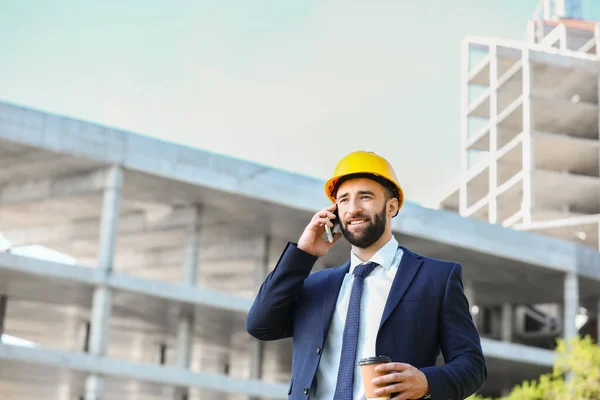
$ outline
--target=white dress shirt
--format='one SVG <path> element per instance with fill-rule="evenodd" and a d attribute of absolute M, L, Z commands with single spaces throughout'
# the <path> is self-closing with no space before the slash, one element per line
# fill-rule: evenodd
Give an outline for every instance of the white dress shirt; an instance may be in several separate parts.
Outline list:
<path fill-rule="evenodd" d="M 362 358 L 376 356 L 376 338 L 386 301 L 403 254 L 394 236 L 368 260 L 379 264 L 365 280 L 361 299 L 360 324 L 354 376 L 353 400 L 364 400 L 365 398 L 360 370 L 357 362 Z M 351 251 L 351 262 L 349 273 L 345 275 L 339 294 L 326 339 L 316 375 L 317 379 L 316 391 L 311 392 L 311 399 L 324 400 L 330 400 L 334 397 L 342 345 L 343 334 L 348 306 L 354 279 L 353 272 L 355 267 L 363 262 Z"/>

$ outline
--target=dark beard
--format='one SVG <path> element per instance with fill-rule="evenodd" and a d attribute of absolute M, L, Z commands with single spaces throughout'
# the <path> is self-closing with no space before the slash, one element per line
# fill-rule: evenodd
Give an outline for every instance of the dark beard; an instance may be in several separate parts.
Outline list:
<path fill-rule="evenodd" d="M 386 226 L 386 207 L 384 206 L 381 212 L 376 214 L 373 221 L 366 215 L 358 215 L 353 218 L 364 218 L 369 220 L 364 224 L 368 225 L 360 232 L 354 233 L 347 230 L 348 224 L 341 224 L 341 229 L 342 233 L 348 242 L 354 246 L 360 248 L 367 248 L 377 241 L 384 233 Z"/>

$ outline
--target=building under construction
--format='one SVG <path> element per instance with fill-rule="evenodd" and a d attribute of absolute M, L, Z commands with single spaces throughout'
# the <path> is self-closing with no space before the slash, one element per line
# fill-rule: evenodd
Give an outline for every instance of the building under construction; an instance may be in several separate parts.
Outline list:
<path fill-rule="evenodd" d="M 600 24 L 582 18 L 581 1 L 540 1 L 526 30 L 525 39 L 521 41 L 484 37 L 468 37 L 462 44 L 460 178 L 455 188 L 441 200 L 439 208 L 456 212 L 463 216 L 520 231 L 526 231 L 571 242 L 600 252 L 600 131 L 599 127 L 600 59 Z M 516 307 L 517 323 L 523 323 L 527 343 L 537 346 L 550 345 L 562 325 L 562 334 L 568 336 L 564 325 L 574 316 L 565 313 L 564 300 L 577 292 L 577 281 L 574 277 L 571 288 L 567 283 L 564 295 L 544 304 L 521 304 Z M 578 332 L 598 338 L 600 319 L 591 309 L 600 310 L 599 294 L 586 298 L 579 295 L 580 309 L 575 319 Z M 483 308 L 484 315 L 493 315 L 493 309 Z M 600 270 L 600 265 L 594 265 L 594 271 Z"/>
<path fill-rule="evenodd" d="M 519 230 L 533 231 L 580 243 L 599 251 L 600 201 L 600 148 L 598 94 L 600 90 L 599 69 L 599 54 L 600 26 L 594 22 L 560 17 L 566 10 L 576 14 L 575 2 L 556 1 L 552 9 L 549 1 L 541 1 L 535 19 L 529 23 L 525 42 L 473 37 L 463 42 L 462 86 L 461 172 L 460 181 L 455 190 L 441 201 L 441 208 L 458 211 L 464 217 L 475 218 Z"/>
<path fill-rule="evenodd" d="M 0 102 L 0 228 L 8 244 L 0 254 L 0 397 L 4 400 L 286 399 L 291 370 L 291 341 L 258 342 L 245 332 L 245 317 L 260 283 L 274 266 L 287 241 L 296 241 L 313 214 L 328 204 L 321 181 L 232 158 L 86 122 Z M 464 183 L 443 204 L 460 212 L 428 209 L 407 201 L 393 223 L 394 236 L 407 248 L 428 256 L 462 263 L 464 287 L 481 335 L 489 376 L 481 394 L 498 396 L 525 379 L 532 379 L 552 369 L 554 339 L 588 332 L 596 338 L 600 311 L 600 254 L 592 242 L 598 233 L 588 230 L 585 237 L 555 237 L 527 231 L 541 221 L 569 221 L 598 213 L 598 61 L 596 53 L 598 29 L 594 24 L 565 20 L 532 22 L 529 40 L 520 42 L 470 38 L 464 46 L 489 52 L 474 69 L 466 70 L 462 83 L 488 86 L 478 101 L 465 101 L 463 143 Z M 350 246 L 343 240 L 315 265 L 316 270 L 342 264 L 349 258 Z M 466 128 L 470 118 L 487 119 L 487 125 L 472 135 Z M 469 164 L 468 149 L 484 152 L 482 164 Z"/>

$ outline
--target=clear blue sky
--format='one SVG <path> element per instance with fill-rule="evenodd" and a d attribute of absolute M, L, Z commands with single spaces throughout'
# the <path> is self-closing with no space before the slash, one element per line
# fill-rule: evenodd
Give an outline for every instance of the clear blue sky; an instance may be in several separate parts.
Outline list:
<path fill-rule="evenodd" d="M 0 98 L 6 101 L 92 121 L 321 178 L 327 178 L 338 158 L 355 149 L 368 149 L 381 153 L 393 162 L 409 200 L 428 205 L 457 177 L 459 165 L 459 43 L 465 35 L 497 36 L 521 39 L 538 0 L 499 0 L 293 1 L 165 1 L 1 0 L 0 5 Z"/>

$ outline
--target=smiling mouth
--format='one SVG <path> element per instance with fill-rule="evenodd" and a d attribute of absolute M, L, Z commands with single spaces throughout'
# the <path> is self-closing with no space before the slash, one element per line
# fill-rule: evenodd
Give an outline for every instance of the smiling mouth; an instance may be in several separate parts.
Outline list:
<path fill-rule="evenodd" d="M 360 225 L 367 222 L 367 220 L 356 220 L 349 222 L 349 225 L 356 226 L 356 225 Z"/>

